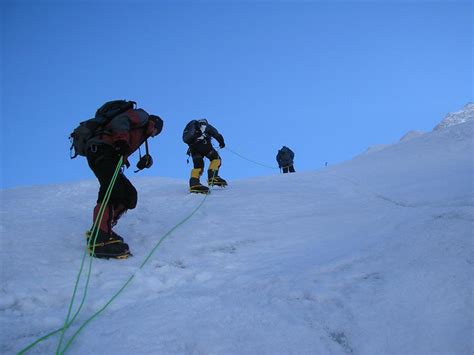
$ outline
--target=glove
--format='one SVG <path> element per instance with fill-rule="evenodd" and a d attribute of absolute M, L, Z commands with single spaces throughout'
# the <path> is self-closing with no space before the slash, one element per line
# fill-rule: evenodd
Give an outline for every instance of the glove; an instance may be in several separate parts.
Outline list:
<path fill-rule="evenodd" d="M 146 154 L 143 156 L 142 156 L 136 166 L 139 170 L 142 170 L 146 168 L 150 168 L 153 164 L 153 160 L 151 156 L 152 155 Z"/>
<path fill-rule="evenodd" d="M 225 145 L 224 141 L 223 141 L 219 143 L 219 148 L 222 149 L 226 146 Z"/>

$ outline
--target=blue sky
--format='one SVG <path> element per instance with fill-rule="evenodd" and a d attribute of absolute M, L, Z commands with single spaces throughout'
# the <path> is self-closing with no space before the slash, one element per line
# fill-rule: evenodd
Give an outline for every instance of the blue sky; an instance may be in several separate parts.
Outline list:
<path fill-rule="evenodd" d="M 224 135 L 228 149 L 264 165 L 276 166 L 275 155 L 282 144 L 290 147 L 296 152 L 295 165 L 297 171 L 309 171 L 350 159 L 371 145 L 395 142 L 410 129 L 429 131 L 449 112 L 456 111 L 473 99 L 473 5 L 471 1 L 347 1 L 225 1 L 86 2 L 8 1 L 1 4 L 2 27 L 1 84 L 1 188 L 95 179 L 84 158 L 69 159 L 69 134 L 80 121 L 92 117 L 97 107 L 107 100 L 125 98 L 137 101 L 140 107 L 163 118 L 165 124 L 162 134 L 149 142 L 155 164 L 152 169 L 136 174 L 129 168 L 126 176 L 156 176 L 188 178 L 191 166 L 186 164 L 186 146 L 181 140 L 182 129 L 190 119 L 205 117 Z M 221 175 L 228 180 L 279 173 L 224 151 Z M 138 159 L 131 157 L 132 168 Z"/>

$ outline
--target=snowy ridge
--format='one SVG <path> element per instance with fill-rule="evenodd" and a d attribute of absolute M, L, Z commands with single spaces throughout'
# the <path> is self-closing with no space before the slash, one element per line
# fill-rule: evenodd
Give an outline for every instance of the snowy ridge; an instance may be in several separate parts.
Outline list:
<path fill-rule="evenodd" d="M 386 148 L 390 146 L 390 144 L 375 144 L 377 145 L 373 145 L 367 148 L 362 154 L 368 154 L 372 153 L 377 152 Z"/>
<path fill-rule="evenodd" d="M 432 130 L 435 131 L 439 130 L 459 124 L 474 120 L 474 103 L 469 103 L 464 106 L 462 110 L 449 114 Z M 410 130 L 399 139 L 399 142 L 401 142 L 422 136 L 425 132 L 414 130 Z M 376 144 L 368 147 L 362 154 L 367 154 L 380 151 L 392 145 L 393 144 Z"/>
<path fill-rule="evenodd" d="M 399 141 L 401 142 L 404 141 L 415 138 L 419 137 L 424 134 L 424 132 L 413 130 L 411 130 L 401 137 Z"/>
<path fill-rule="evenodd" d="M 398 143 L 384 149 L 320 171 L 279 175 L 230 182 L 229 188 L 213 192 L 194 216 L 166 239 L 145 267 L 137 273 L 138 266 L 160 238 L 190 213 L 204 197 L 187 194 L 186 181 L 170 179 L 134 179 L 139 195 L 139 206 L 122 219 L 116 231 L 125 237 L 135 256 L 125 261 L 94 260 L 90 288 L 85 306 L 66 339 L 94 312 L 104 305 L 133 273 L 137 274 L 130 286 L 101 315 L 84 329 L 68 352 L 73 354 L 472 354 L 472 295 L 474 204 L 473 120 Z M 1 190 L 2 271 L 0 291 L 0 353 L 12 354 L 63 324 L 85 243 L 83 233 L 89 225 L 98 185 L 94 180 L 74 184 Z M 53 337 L 33 348 L 31 354 L 55 353 L 58 337 Z"/>
<path fill-rule="evenodd" d="M 438 125 L 434 127 L 434 131 L 469 121 L 474 120 L 474 103 L 469 103 L 464 106 L 462 110 L 453 113 L 449 113 Z"/>

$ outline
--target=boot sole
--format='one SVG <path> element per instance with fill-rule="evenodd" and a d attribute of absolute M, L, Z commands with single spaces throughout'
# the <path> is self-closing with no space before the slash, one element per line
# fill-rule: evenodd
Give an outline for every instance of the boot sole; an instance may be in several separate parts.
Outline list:
<path fill-rule="evenodd" d="M 210 190 L 202 191 L 194 190 L 190 190 L 190 193 L 203 194 L 210 194 Z"/>
<path fill-rule="evenodd" d="M 224 188 L 228 186 L 227 184 L 210 184 L 207 186 L 212 187 L 219 187 Z"/>
<path fill-rule="evenodd" d="M 122 254 L 106 254 L 104 253 L 92 255 L 94 254 L 90 253 L 88 254 L 91 256 L 100 259 L 117 259 L 122 260 L 127 259 L 131 256 L 134 256 L 130 253 Z"/>

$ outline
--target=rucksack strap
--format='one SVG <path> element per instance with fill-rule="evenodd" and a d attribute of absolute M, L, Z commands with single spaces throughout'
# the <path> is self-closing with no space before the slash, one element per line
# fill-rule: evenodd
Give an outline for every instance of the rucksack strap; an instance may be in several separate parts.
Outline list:
<path fill-rule="evenodd" d="M 145 140 L 146 154 L 149 155 L 149 152 L 148 139 Z"/>
<path fill-rule="evenodd" d="M 149 148 L 147 138 L 144 143 L 145 143 L 145 147 L 146 153 L 144 154 L 149 155 Z M 139 151 L 139 158 L 142 158 L 140 146 L 138 149 Z"/>
<path fill-rule="evenodd" d="M 144 143 L 145 143 L 145 152 L 146 150 L 145 156 L 147 155 L 151 157 L 149 153 L 148 139 L 146 139 Z M 141 155 L 141 151 L 140 147 L 138 148 L 139 152 L 139 157 L 140 159 L 138 160 L 141 160 L 143 156 Z M 142 170 L 144 170 L 139 168 L 133 172 L 136 173 Z"/>

